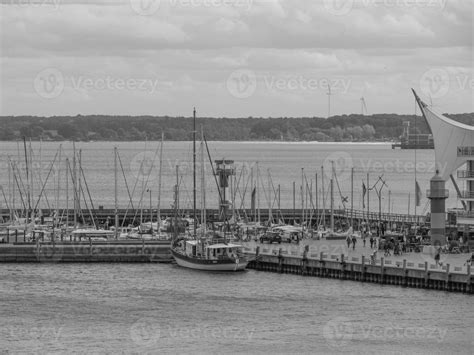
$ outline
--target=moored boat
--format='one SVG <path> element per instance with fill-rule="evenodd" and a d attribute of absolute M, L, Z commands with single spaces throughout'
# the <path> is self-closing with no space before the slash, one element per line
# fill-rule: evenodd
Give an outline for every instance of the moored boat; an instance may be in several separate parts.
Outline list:
<path fill-rule="evenodd" d="M 177 264 L 180 266 L 197 270 L 212 271 L 241 271 L 245 269 L 248 263 L 247 258 L 242 254 L 242 245 L 227 243 L 219 243 L 213 244 L 204 242 L 200 240 L 185 240 L 183 239 L 176 242 L 171 249 L 172 254 Z"/>

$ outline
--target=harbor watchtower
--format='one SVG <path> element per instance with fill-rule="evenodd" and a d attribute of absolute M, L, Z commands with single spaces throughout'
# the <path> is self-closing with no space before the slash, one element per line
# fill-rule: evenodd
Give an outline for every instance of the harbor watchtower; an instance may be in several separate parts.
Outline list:
<path fill-rule="evenodd" d="M 235 176 L 236 172 L 233 160 L 227 160 L 223 159 L 221 160 L 215 160 L 216 168 L 215 174 L 218 178 L 219 190 L 220 190 L 219 197 L 219 204 L 218 202 L 219 210 L 219 220 L 223 221 L 227 218 L 229 208 L 233 202 L 227 199 L 229 195 L 227 191 L 229 187 L 229 177 Z"/>

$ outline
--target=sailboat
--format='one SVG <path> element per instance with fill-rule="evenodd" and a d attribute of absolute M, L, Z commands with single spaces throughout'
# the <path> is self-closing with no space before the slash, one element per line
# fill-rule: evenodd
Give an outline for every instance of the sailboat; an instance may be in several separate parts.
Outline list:
<path fill-rule="evenodd" d="M 179 266 L 197 270 L 210 271 L 240 271 L 246 268 L 248 261 L 242 251 L 242 246 L 238 244 L 228 243 L 225 239 L 223 240 L 206 238 L 204 228 L 199 239 L 197 235 L 196 210 L 196 111 L 194 108 L 193 113 L 193 202 L 194 206 L 193 211 L 194 222 L 193 229 L 193 239 L 187 239 L 182 236 L 177 236 L 176 222 L 174 229 L 175 235 L 172 241 L 171 252 L 176 262 Z M 178 187 L 176 185 L 175 204 L 175 221 L 177 222 Z M 201 169 L 205 168 L 202 160 Z M 201 151 L 201 157 L 203 161 L 203 151 Z M 204 182 L 202 181 L 202 189 L 204 189 Z M 203 172 L 200 179 L 204 179 Z"/>

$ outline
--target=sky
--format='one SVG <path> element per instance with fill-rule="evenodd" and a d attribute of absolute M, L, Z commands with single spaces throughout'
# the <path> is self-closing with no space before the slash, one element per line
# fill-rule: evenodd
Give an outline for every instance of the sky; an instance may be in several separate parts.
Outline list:
<path fill-rule="evenodd" d="M 424 100 L 440 112 L 455 113 L 474 112 L 474 77 L 473 24 L 474 4 L 472 0 L 119 0 L 0 0 L 0 115 L 85 115 L 89 114 L 190 116 L 195 105 L 198 115 L 210 117 L 325 117 L 329 115 L 390 113 L 409 114 L 418 113 L 411 90 L 415 89 Z"/>

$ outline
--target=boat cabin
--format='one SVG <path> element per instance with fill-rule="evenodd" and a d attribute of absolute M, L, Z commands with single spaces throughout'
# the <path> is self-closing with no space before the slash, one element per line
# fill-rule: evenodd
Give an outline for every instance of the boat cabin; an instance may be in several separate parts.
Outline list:
<path fill-rule="evenodd" d="M 226 244 L 222 243 L 207 245 L 197 240 L 187 240 L 185 244 L 185 254 L 189 256 L 200 257 L 210 260 L 233 259 L 237 259 L 242 252 L 242 246 L 237 244 Z"/>

